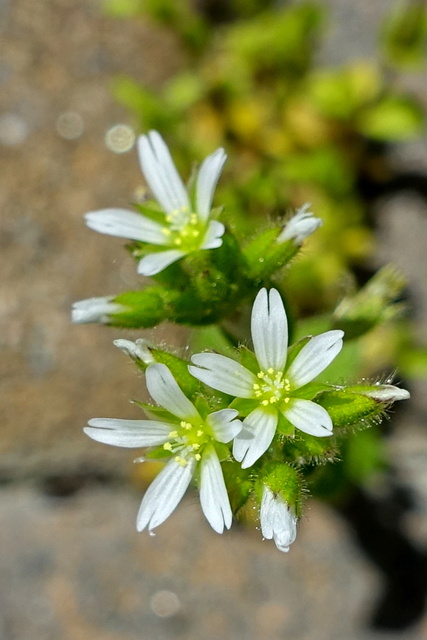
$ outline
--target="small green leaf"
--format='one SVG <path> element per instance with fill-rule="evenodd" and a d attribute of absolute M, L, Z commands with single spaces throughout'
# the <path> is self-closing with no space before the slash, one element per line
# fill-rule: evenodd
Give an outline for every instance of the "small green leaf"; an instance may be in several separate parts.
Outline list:
<path fill-rule="evenodd" d="M 356 122 L 357 128 L 366 136 L 375 139 L 389 141 L 406 140 L 419 134 L 424 123 L 424 113 L 420 106 L 413 100 L 406 97 L 392 96 L 388 96 L 373 106 L 363 111 L 359 116 Z"/>

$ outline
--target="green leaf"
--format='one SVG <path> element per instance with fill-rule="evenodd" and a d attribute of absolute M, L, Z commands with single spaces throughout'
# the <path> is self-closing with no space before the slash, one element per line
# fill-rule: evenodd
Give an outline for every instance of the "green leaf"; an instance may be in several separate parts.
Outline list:
<path fill-rule="evenodd" d="M 427 9 L 424 0 L 408 0 L 404 2 L 395 3 L 386 19 L 382 34 L 382 44 L 389 63 L 399 66 L 405 66 L 419 68 L 425 65 L 427 36 Z"/>
<path fill-rule="evenodd" d="M 365 136 L 379 140 L 391 141 L 406 140 L 414 137 L 419 134 L 424 123 L 424 113 L 419 104 L 409 98 L 401 96 L 387 96 L 378 103 L 371 107 L 364 110 L 359 116 L 356 121 L 356 126 Z"/>

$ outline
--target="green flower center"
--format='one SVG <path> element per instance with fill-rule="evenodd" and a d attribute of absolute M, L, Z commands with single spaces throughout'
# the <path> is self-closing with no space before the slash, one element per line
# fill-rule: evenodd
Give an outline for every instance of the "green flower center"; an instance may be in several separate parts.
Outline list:
<path fill-rule="evenodd" d="M 162 231 L 166 237 L 169 245 L 188 253 L 199 248 L 204 228 L 204 226 L 200 221 L 198 215 L 189 211 L 185 206 L 180 209 L 174 211 L 166 216 L 166 222 L 169 224 L 163 228 Z"/>
<path fill-rule="evenodd" d="M 261 404 L 265 406 L 272 405 L 281 402 L 289 403 L 289 393 L 291 389 L 290 381 L 284 377 L 283 371 L 277 371 L 270 367 L 267 371 L 260 371 L 257 375 L 259 382 L 253 385 L 254 394 L 255 398 L 259 399 Z"/>
<path fill-rule="evenodd" d="M 187 466 L 189 457 L 194 457 L 197 462 L 201 460 L 202 450 L 212 439 L 209 433 L 205 430 L 205 425 L 201 424 L 193 425 L 191 422 L 181 421 L 177 427 L 169 433 L 169 440 L 163 444 L 163 449 L 175 454 L 175 461 L 182 466 Z"/>

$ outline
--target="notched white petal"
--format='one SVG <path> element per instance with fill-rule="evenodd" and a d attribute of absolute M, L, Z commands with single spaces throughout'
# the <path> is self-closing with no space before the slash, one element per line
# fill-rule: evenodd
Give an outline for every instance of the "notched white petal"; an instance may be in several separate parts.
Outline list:
<path fill-rule="evenodd" d="M 122 209 L 109 208 L 102 210 L 88 213 L 84 216 L 88 227 L 100 233 L 140 241 L 146 243 L 158 245 L 166 245 L 166 238 L 161 225 L 141 214 Z"/>
<path fill-rule="evenodd" d="M 147 527 L 151 531 L 162 523 L 169 517 L 181 500 L 185 493 L 189 485 L 193 475 L 195 467 L 195 461 L 190 459 L 185 466 L 172 459 L 166 465 L 151 484 L 145 494 L 140 507 L 137 518 L 137 530 L 141 531 Z"/>
<path fill-rule="evenodd" d="M 176 250 L 169 250 L 149 254 L 140 260 L 137 270 L 139 274 L 146 276 L 151 276 L 161 272 L 170 265 L 180 259 L 186 254 L 182 251 Z"/>
<path fill-rule="evenodd" d="M 143 420 L 127 420 L 103 418 L 89 420 L 89 427 L 84 428 L 84 432 L 95 441 L 115 446 L 128 448 L 149 447 L 161 445 L 166 442 L 173 425 L 155 421 Z"/>
<path fill-rule="evenodd" d="M 257 381 L 257 377 L 240 364 L 230 358 L 219 354 L 205 353 L 200 353 L 192 356 L 191 360 L 196 366 L 189 365 L 189 370 L 192 375 L 209 386 L 222 392 L 236 397 L 247 398 L 251 398 L 254 393 L 253 386 Z"/>
<path fill-rule="evenodd" d="M 172 374 L 166 365 L 158 363 L 149 365 L 145 373 L 146 377 L 146 383 L 149 393 L 156 402 L 172 414 L 182 419 L 186 420 L 199 419 L 200 417 L 196 409 L 190 400 L 185 395 L 178 385 Z"/>
<path fill-rule="evenodd" d="M 241 430 L 243 426 L 241 421 L 237 420 L 238 411 L 231 409 L 224 409 L 214 412 L 207 416 L 206 421 L 211 428 L 213 432 L 215 439 L 220 442 L 227 443 L 231 441 Z"/>
<path fill-rule="evenodd" d="M 206 233 L 200 248 L 204 250 L 216 248 L 220 247 L 222 244 L 222 237 L 225 231 L 224 225 L 220 222 L 212 219 L 209 223 Z"/>
<path fill-rule="evenodd" d="M 196 187 L 196 208 L 198 215 L 201 220 L 206 220 L 209 216 L 212 204 L 213 196 L 218 180 L 227 156 L 221 147 L 205 159 L 200 168 L 198 173 Z"/>
<path fill-rule="evenodd" d="M 287 318 L 283 303 L 279 293 L 276 289 L 272 289 L 268 292 L 265 288 L 258 293 L 253 305 L 251 320 L 251 327 L 252 339 L 256 356 L 261 369 L 266 370 L 271 367 L 277 371 L 282 371 L 286 362 L 288 335 Z"/>
<path fill-rule="evenodd" d="M 234 439 L 233 446 L 233 454 L 236 459 L 242 462 L 242 468 L 249 468 L 263 455 L 270 445 L 274 437 L 278 420 L 278 415 L 276 411 L 268 410 L 267 408 L 259 407 L 250 413 L 243 422 L 243 428 L 240 434 Z M 248 436 L 252 433 L 252 439 Z"/>
<path fill-rule="evenodd" d="M 287 372 L 287 377 L 292 380 L 293 386 L 297 388 L 301 387 L 310 382 L 325 369 L 334 359 L 342 349 L 344 332 L 340 330 L 335 330 L 326 332 L 314 337 L 302 348 L 289 368 Z"/>
<path fill-rule="evenodd" d="M 170 214 L 175 210 L 185 208 L 189 210 L 190 206 L 188 195 L 180 177 L 177 172 L 167 147 L 159 133 L 155 131 L 150 131 L 147 136 L 141 136 L 138 140 L 138 151 L 142 171 L 149 186 L 153 194 L 166 212 Z"/>
<path fill-rule="evenodd" d="M 287 409 L 283 411 L 284 416 L 298 429 L 308 434 L 319 437 L 326 437 L 332 435 L 333 425 L 332 421 L 327 411 L 319 405 L 311 401 L 303 399 L 293 399 Z"/>
<path fill-rule="evenodd" d="M 200 499 L 203 512 L 208 521 L 214 530 L 219 533 L 223 533 L 224 527 L 230 528 L 232 521 L 232 513 L 220 463 L 217 455 L 211 446 L 203 455 L 201 463 L 200 490 Z"/>

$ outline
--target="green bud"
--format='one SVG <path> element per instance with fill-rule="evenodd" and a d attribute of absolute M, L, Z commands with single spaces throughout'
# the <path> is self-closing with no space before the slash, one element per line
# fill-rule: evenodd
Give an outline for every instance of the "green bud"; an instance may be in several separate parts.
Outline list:
<path fill-rule="evenodd" d="M 246 261 L 246 276 L 254 281 L 259 282 L 273 274 L 289 262 L 299 252 L 299 246 L 291 239 L 281 242 L 277 242 L 281 232 L 280 228 L 275 227 L 264 231 L 260 233 L 245 246 L 242 253 Z"/>
<path fill-rule="evenodd" d="M 356 338 L 366 333 L 383 322 L 390 320 L 401 314 L 403 306 L 395 302 L 396 298 L 400 295 L 406 284 L 405 278 L 394 265 L 386 265 L 375 274 L 362 289 L 355 294 L 344 298 L 336 309 L 332 317 L 333 328 L 344 330 L 347 339 Z"/>
<path fill-rule="evenodd" d="M 149 328 L 155 326 L 169 317 L 171 307 L 177 294 L 173 291 L 169 291 L 159 286 L 149 287 L 141 291 L 134 291 L 123 293 L 114 298 L 114 302 L 123 306 L 126 310 L 112 314 L 110 317 L 110 324 L 117 327 L 136 328 Z"/>
<path fill-rule="evenodd" d="M 264 465 L 257 480 L 257 492 L 261 495 L 263 486 L 267 485 L 275 494 L 279 494 L 282 498 L 293 510 L 296 516 L 300 518 L 303 487 L 303 481 L 300 472 L 295 468 L 287 464 L 270 462 Z"/>
<path fill-rule="evenodd" d="M 394 401 L 410 398 L 409 392 L 389 384 L 379 384 L 369 385 L 363 384 L 341 387 L 321 392 L 316 398 L 316 402 L 325 408 L 329 414 L 336 429 L 342 430 L 348 428 L 362 428 L 377 424 L 381 421 L 386 411 Z"/>

